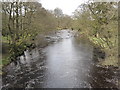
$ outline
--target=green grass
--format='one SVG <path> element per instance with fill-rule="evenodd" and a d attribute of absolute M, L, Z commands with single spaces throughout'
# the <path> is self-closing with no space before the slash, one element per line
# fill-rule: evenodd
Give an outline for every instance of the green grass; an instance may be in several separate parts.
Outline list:
<path fill-rule="evenodd" d="M 7 58 L 3 58 L 2 61 L 2 66 L 5 66 L 10 63 L 10 60 L 8 58 L 7 56 Z"/>
<path fill-rule="evenodd" d="M 92 42 L 97 46 L 101 47 L 102 50 L 106 52 L 107 58 L 106 56 L 105 60 L 100 61 L 99 64 L 103 66 L 107 66 L 111 65 L 114 66 L 118 66 L 118 59 L 116 55 L 117 53 L 115 49 L 117 47 L 115 46 L 111 49 L 110 50 L 106 42 L 104 41 L 102 40 L 104 39 L 93 37 L 89 37 L 90 41 Z M 113 54 L 115 55 L 110 56 L 108 55 Z"/>
<path fill-rule="evenodd" d="M 2 67 L 8 65 L 10 62 L 9 55 L 5 54 L 3 56 L 2 54 L 2 59 L 0 61 L 0 66 Z"/>
<path fill-rule="evenodd" d="M 0 62 L 0 67 L 2 67 L 10 63 L 10 60 L 8 59 L 9 55 L 8 54 L 8 49 L 7 51 L 8 47 L 9 43 L 8 45 L 9 41 L 8 42 L 7 37 L 2 36 L 2 42 L 4 46 L 1 47 L 5 48 L 2 50 L 6 50 L 4 54 L 2 52 L 1 55 L 2 53 L 2 58 Z"/>
<path fill-rule="evenodd" d="M 3 57 L 0 61 L 0 75 L 4 74 L 3 73 L 2 70 L 2 66 L 3 67 L 9 64 L 10 62 L 10 61 L 7 56 L 5 57 Z"/>

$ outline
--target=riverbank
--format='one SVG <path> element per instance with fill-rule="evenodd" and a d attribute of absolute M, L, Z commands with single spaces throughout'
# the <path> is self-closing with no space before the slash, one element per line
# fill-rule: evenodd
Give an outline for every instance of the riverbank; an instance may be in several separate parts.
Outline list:
<path fill-rule="evenodd" d="M 40 49 L 44 48 L 50 44 L 51 44 L 62 39 L 58 34 L 61 33 L 59 31 L 61 30 L 56 30 L 54 31 L 53 31 L 45 33 L 40 34 L 37 36 L 36 37 L 34 40 L 35 41 L 29 41 L 29 43 L 34 43 L 34 46 L 33 47 L 31 46 L 25 48 L 25 51 L 29 50 L 30 51 L 35 48 L 38 47 L 39 49 L 42 48 Z M 9 44 L 7 43 L 9 43 L 5 37 L 3 37 L 2 40 L 2 62 L 0 63 L 0 67 L 3 68 L 10 64 L 11 63 L 15 61 L 11 61 L 9 58 L 9 53 L 8 55 L 9 49 Z"/>
<path fill-rule="evenodd" d="M 7 37 L 2 36 L 2 52 L 1 50 L 2 57 L 1 64 L 0 64 L 2 68 L 3 68 L 10 64 L 10 63 L 16 61 L 11 59 L 13 58 L 16 59 L 10 55 L 14 55 L 13 56 L 15 55 L 11 54 L 12 52 L 11 53 L 12 48 L 19 48 L 19 52 L 15 53 L 17 57 L 21 55 L 23 55 L 23 53 L 28 47 L 31 48 L 32 48 L 32 44 L 33 42 L 32 41 L 28 41 L 24 43 L 21 43 L 23 44 L 19 46 L 19 43 L 21 42 L 17 42 L 18 46 L 17 44 L 16 47 L 12 47 L 15 45 L 10 44 L 10 41 L 8 41 Z M 16 50 L 17 52 L 17 49 Z"/>
<path fill-rule="evenodd" d="M 54 35 L 52 34 L 54 37 L 54 40 L 49 38 L 53 38 L 53 37 L 45 36 L 48 40 L 48 42 L 53 41 L 51 44 L 49 43 L 46 48 L 45 45 L 40 46 L 39 42 L 38 47 L 30 51 L 24 51 L 25 55 L 21 56 L 20 57 L 20 61 L 19 59 L 16 63 L 12 63 L 5 68 L 6 74 L 3 75 L 3 88 L 15 88 L 13 87 L 20 88 L 47 88 L 51 88 L 49 87 L 56 88 L 64 87 L 67 88 L 117 88 L 118 86 L 118 82 L 117 78 L 118 78 L 117 68 L 113 68 L 111 67 L 105 68 L 98 65 L 99 60 L 98 62 L 94 57 L 99 57 L 94 54 L 100 52 L 97 48 L 96 50 L 93 45 L 89 43 L 89 41 L 82 38 L 80 41 L 80 37 L 77 41 L 76 38 L 74 31 L 66 30 L 62 30 L 59 32 L 58 30 L 58 33 L 53 33 L 60 38 L 56 40 Z M 98 50 L 98 52 L 94 51 Z"/>
<path fill-rule="evenodd" d="M 96 55 L 94 56 L 100 57 L 98 61 L 100 62 L 98 64 L 105 68 L 109 66 L 118 67 L 117 60 L 113 60 L 114 59 L 118 59 L 114 57 L 113 56 L 112 60 L 110 59 L 112 56 L 110 57 L 108 57 L 108 56 L 104 50 L 100 47 L 99 47 L 97 43 L 98 43 L 99 40 L 94 39 L 90 38 L 86 38 L 85 34 L 79 33 L 80 32 L 76 30 L 72 31 L 74 30 L 69 30 L 69 33 L 74 32 L 74 37 L 77 37 L 77 39 L 82 39 L 80 38 L 85 39 L 86 39 L 91 42 L 94 47 L 97 47 L 94 49 L 96 49 L 95 51 Z M 34 49 L 36 47 L 43 49 L 41 48 L 44 48 L 50 44 L 51 44 L 62 39 L 62 37 L 58 34 L 62 33 L 60 31 L 62 30 L 56 30 L 58 31 L 53 31 L 41 34 L 38 35 L 34 41 L 35 45 Z M 8 43 L 6 39 L 4 37 L 3 48 L 3 54 L 4 52 L 2 62 L 0 66 L 4 67 L 10 64 L 11 62 L 8 58 L 8 53 L 7 55 L 8 50 L 8 46 L 7 42 Z M 27 50 L 31 50 L 34 48 L 28 47 L 30 48 L 26 48 L 26 50 L 29 49 Z"/>
<path fill-rule="evenodd" d="M 95 51 L 99 50 L 97 51 L 101 51 L 97 53 L 97 55 L 101 55 L 101 53 L 104 53 L 103 57 L 104 56 L 106 57 L 102 58 L 99 58 L 99 65 L 103 66 L 101 67 L 105 67 L 105 68 L 110 66 L 111 67 L 119 67 L 118 62 L 118 45 L 113 45 L 111 49 L 110 47 L 109 49 L 108 44 L 109 43 L 105 42 L 104 38 L 99 38 L 101 37 L 96 38 L 98 37 L 87 36 L 87 33 L 86 35 L 84 31 L 79 32 L 78 30 L 78 36 L 77 34 L 78 38 L 85 38 L 92 43 L 93 46 L 96 47 L 97 50 Z"/>

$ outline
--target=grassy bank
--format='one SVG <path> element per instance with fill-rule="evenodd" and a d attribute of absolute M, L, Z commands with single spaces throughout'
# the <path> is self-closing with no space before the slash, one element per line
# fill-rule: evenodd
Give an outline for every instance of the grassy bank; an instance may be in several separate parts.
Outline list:
<path fill-rule="evenodd" d="M 51 43 L 55 41 L 54 40 L 50 38 L 53 36 L 56 36 L 56 32 L 59 30 L 53 30 L 55 31 L 43 32 L 35 37 L 34 41 L 29 39 L 28 38 L 25 44 L 23 42 L 23 45 L 21 45 L 17 44 L 19 45 L 15 47 L 20 48 L 18 49 L 19 51 L 18 52 L 14 54 L 13 52 L 13 58 L 15 54 L 16 56 L 17 57 L 23 55 L 25 50 L 27 49 L 31 50 L 36 47 L 43 48 L 47 46 Z M 7 37 L 2 37 L 2 47 L 3 45 L 2 50 L 2 54 L 1 52 L 2 56 L 2 62 L 0 64 L 1 67 L 4 67 L 12 62 L 10 52 L 11 48 L 15 48 L 14 47 L 10 47 L 9 40 L 8 42 Z M 31 45 L 34 44 L 34 46 Z"/>
<path fill-rule="evenodd" d="M 88 35 L 83 31 L 77 33 L 79 38 L 87 38 L 87 40 L 89 40 L 91 42 L 94 47 L 98 47 L 99 48 L 101 52 L 105 53 L 105 58 L 104 59 L 98 58 L 99 60 L 98 59 L 99 63 L 98 64 L 104 67 L 105 66 L 111 66 L 118 67 L 118 45 L 116 45 L 113 43 L 111 44 L 112 48 L 110 49 L 108 46 L 107 41 L 106 43 L 105 38 L 96 37 Z M 97 54 L 99 54 L 98 52 Z"/>
<path fill-rule="evenodd" d="M 106 58 L 98 63 L 103 66 L 113 66 L 118 67 L 118 56 L 117 58 L 118 54 L 118 52 L 117 48 L 118 50 L 117 45 L 115 46 L 114 44 L 114 47 L 110 48 L 112 49 L 108 48 L 107 41 L 106 43 L 103 39 L 105 38 L 103 38 L 89 37 L 89 40 L 95 44 L 96 46 L 100 47 L 100 49 L 106 53 Z"/>
<path fill-rule="evenodd" d="M 2 58 L 1 62 L 2 61 L 0 64 L 1 67 L 3 67 L 7 65 L 13 61 L 15 61 L 12 59 L 17 59 L 14 57 L 17 57 L 23 54 L 23 53 L 27 48 L 31 48 L 29 47 L 33 45 L 30 44 L 34 43 L 28 39 L 28 41 L 24 43 L 22 42 L 23 43 L 17 42 L 17 44 L 16 45 L 10 44 L 7 38 L 8 37 L 3 37 L 2 35 L 2 53 L 1 51 Z M 12 51 L 13 49 L 17 51 Z"/>
<path fill-rule="evenodd" d="M 1 62 L 2 61 L 0 64 L 1 68 L 2 67 L 10 63 L 10 60 L 8 59 L 9 55 L 9 40 L 8 42 L 7 37 L 2 37 L 2 53 L 1 51 L 2 58 Z"/>

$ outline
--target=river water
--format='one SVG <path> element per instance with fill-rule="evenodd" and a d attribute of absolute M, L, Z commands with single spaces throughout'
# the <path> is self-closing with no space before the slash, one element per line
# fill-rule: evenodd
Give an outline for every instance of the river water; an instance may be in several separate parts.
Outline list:
<path fill-rule="evenodd" d="M 113 72 L 111 69 L 99 67 L 97 64 L 97 60 L 94 60 L 94 51 L 93 53 L 94 48 L 88 41 L 84 40 L 82 40 L 78 41 L 74 36 L 75 35 L 74 31 L 66 30 L 62 30 L 57 33 L 57 37 L 61 38 L 60 40 L 55 42 L 44 48 L 36 48 L 31 51 L 32 52 L 26 51 L 25 50 L 25 55 L 21 56 L 20 57 L 20 61 L 19 59 L 16 63 L 12 63 L 5 68 L 5 70 L 7 74 L 3 76 L 3 87 L 1 88 L 14 88 L 12 87 L 21 88 L 118 88 L 117 84 L 118 82 L 116 72 Z"/>

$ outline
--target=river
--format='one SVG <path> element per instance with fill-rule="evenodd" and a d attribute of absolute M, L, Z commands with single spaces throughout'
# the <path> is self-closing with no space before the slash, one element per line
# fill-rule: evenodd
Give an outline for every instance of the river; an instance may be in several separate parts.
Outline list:
<path fill-rule="evenodd" d="M 21 56 L 20 57 L 20 61 L 19 59 L 16 63 L 12 63 L 6 67 L 5 72 L 6 70 L 7 74 L 3 76 L 3 87 L 1 88 L 14 88 L 12 87 L 21 88 L 116 88 L 118 87 L 116 83 L 118 82 L 116 72 L 114 72 L 110 69 L 97 66 L 97 60 L 94 60 L 94 48 L 92 44 L 91 44 L 86 40 L 82 40 L 78 41 L 74 36 L 74 31 L 66 30 L 62 30 L 57 33 L 57 34 L 61 39 L 58 41 L 54 42 L 46 47 L 41 49 L 42 48 L 36 48 L 31 51 L 32 52 L 26 51 L 25 50 L 25 55 Z"/>

